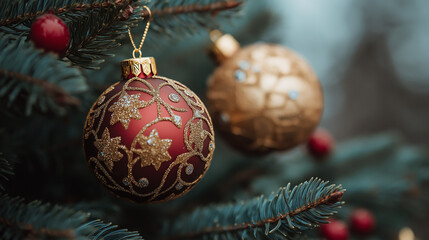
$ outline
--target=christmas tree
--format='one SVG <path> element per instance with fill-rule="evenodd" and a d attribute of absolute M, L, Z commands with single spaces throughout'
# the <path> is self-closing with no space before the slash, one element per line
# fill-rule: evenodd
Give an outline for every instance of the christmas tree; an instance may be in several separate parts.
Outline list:
<path fill-rule="evenodd" d="M 0 2 L 0 239 L 345 239 L 395 239 L 406 240 L 423 239 L 427 231 L 423 223 L 429 212 L 427 133 L 427 71 L 423 51 L 426 3 L 419 0 L 404 6 L 398 1 L 383 3 L 344 1 L 318 2 L 235 0 L 174 1 L 168 0 L 6 0 Z M 325 105 L 321 125 L 330 131 L 314 130 L 321 115 L 319 84 L 310 68 L 314 69 L 322 85 Z M 235 49 L 231 55 L 218 43 L 223 35 L 214 29 L 230 33 L 239 41 L 228 39 Z M 144 109 L 151 106 L 158 115 L 149 123 L 169 122 L 156 128 L 136 124 L 152 115 Z M 166 171 L 156 194 L 144 194 L 162 171 Z M 262 112 L 270 117 L 277 117 L 283 121 L 274 127 L 263 121 Z M 272 71 L 293 83 L 275 89 L 283 80 L 272 80 Z M 150 58 L 123 61 L 140 52 L 145 56 L 155 56 L 157 64 Z M 125 131 L 134 131 L 135 142 L 127 146 Z M 176 141 L 181 141 L 187 152 L 175 155 Z M 308 63 L 280 45 L 283 45 L 306 57 Z M 252 55 L 264 64 L 262 68 L 251 62 Z M 296 80 L 297 76 L 313 83 L 307 86 Z M 262 51 L 274 52 L 275 56 L 260 57 Z M 176 130 L 182 134 L 178 137 L 165 138 Z M 240 104 L 240 96 L 251 96 L 250 100 Z M 147 40 L 139 45 L 137 38 L 145 35 Z M 128 157 L 133 166 L 120 165 Z M 252 116 L 251 124 L 243 120 L 243 116 Z M 169 170 L 180 176 L 171 180 Z M 267 133 L 282 135 L 281 141 Z M 234 85 L 227 85 L 228 72 Z M 230 93 L 243 84 L 246 88 Z M 410 34 L 408 39 L 401 37 L 404 32 Z M 296 110 L 300 100 L 306 102 Z M 292 118 L 297 110 L 299 118 Z M 171 76 L 175 81 L 160 76 Z M 170 92 L 161 90 L 166 85 Z M 100 125 L 104 130 L 93 130 Z M 129 37 L 137 42 L 131 45 Z"/>

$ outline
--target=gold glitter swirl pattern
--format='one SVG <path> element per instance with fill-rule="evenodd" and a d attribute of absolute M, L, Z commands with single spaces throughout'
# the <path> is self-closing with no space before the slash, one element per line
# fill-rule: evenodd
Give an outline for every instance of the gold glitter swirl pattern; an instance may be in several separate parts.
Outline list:
<path fill-rule="evenodd" d="M 207 110 L 201 100 L 185 86 L 173 80 L 158 76 L 151 77 L 161 82 L 156 86 L 151 84 L 149 79 L 144 79 L 136 77 L 127 80 L 120 91 L 108 94 L 113 88 L 106 90 L 93 105 L 86 120 L 84 131 L 84 139 L 95 138 L 94 145 L 98 151 L 97 156 L 88 156 L 88 162 L 93 168 L 96 176 L 101 182 L 115 193 L 124 193 L 147 199 L 148 202 L 158 202 L 176 198 L 188 192 L 202 177 L 209 167 L 214 151 L 214 133 L 211 120 Z M 103 118 L 108 118 L 111 127 L 120 123 L 125 130 L 130 126 L 130 122 L 142 119 L 140 110 L 147 107 L 155 107 L 157 112 L 156 117 L 141 128 L 129 144 L 121 143 L 121 137 L 111 137 L 109 130 L 103 123 Z M 173 160 L 169 152 L 173 143 L 173 139 L 162 139 L 156 129 L 151 128 L 165 121 L 169 122 L 179 129 L 183 129 L 183 143 L 186 151 L 178 155 Z M 148 177 L 134 177 L 134 171 L 137 164 L 139 168 L 153 168 L 162 176 L 159 183 L 155 183 Z M 185 180 L 185 176 L 193 175 L 194 165 L 188 161 L 197 157 L 204 166 L 203 172 L 191 180 Z M 126 161 L 127 175 L 123 177 L 122 181 L 118 181 L 115 171 L 115 165 L 121 161 Z M 165 101 L 161 96 L 161 90 L 165 87 L 175 90 L 167 96 Z M 190 111 L 191 117 L 184 122 L 179 113 L 185 113 Z M 175 103 L 186 102 L 187 108 L 180 107 L 170 104 L 167 100 Z M 172 172 L 176 176 L 174 181 L 168 180 L 168 185 L 166 185 L 167 180 Z M 153 191 L 147 192 L 141 191 L 149 186 Z M 152 129 L 148 135 L 143 134 L 150 128 Z M 168 163 L 167 167 L 160 170 L 164 163 Z M 151 97 L 141 101 L 143 95 Z M 132 83 L 136 81 L 140 83 L 139 87 Z M 210 144 L 204 148 L 205 142 Z"/>

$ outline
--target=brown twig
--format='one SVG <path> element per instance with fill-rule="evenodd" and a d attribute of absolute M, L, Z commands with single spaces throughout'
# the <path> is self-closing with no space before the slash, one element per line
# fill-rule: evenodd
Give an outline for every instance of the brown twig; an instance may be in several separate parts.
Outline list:
<path fill-rule="evenodd" d="M 51 97 L 56 103 L 62 106 L 67 105 L 75 105 L 75 106 L 80 104 L 80 100 L 72 96 L 68 93 L 62 88 L 52 83 L 42 80 L 31 77 L 27 75 L 22 74 L 3 70 L 4 69 L 0 69 L 0 75 L 6 76 L 8 78 L 13 78 L 21 81 L 30 83 L 35 84 L 43 88 L 47 96 Z"/>
<path fill-rule="evenodd" d="M 156 18 L 158 16 L 170 15 L 174 15 L 194 13 L 210 13 L 215 16 L 218 12 L 226 10 L 235 8 L 241 5 L 244 1 L 240 1 L 232 0 L 234 1 L 218 2 L 205 5 L 201 5 L 197 3 L 196 4 L 181 6 L 176 6 L 165 8 L 152 10 L 152 18 Z M 143 11 L 142 17 L 145 18 L 149 17 L 149 13 L 147 11 Z"/>
<path fill-rule="evenodd" d="M 16 17 L 15 18 L 3 19 L 0 20 L 0 26 L 7 26 L 17 24 L 21 22 L 35 18 L 44 14 L 48 12 L 54 14 L 58 14 L 66 12 L 75 12 L 87 10 L 91 10 L 100 8 L 113 7 L 117 5 L 123 5 L 122 1 L 116 1 L 115 3 L 111 2 L 96 3 L 88 4 L 74 4 L 70 6 L 66 7 L 56 8 L 52 8 L 48 10 L 44 11 L 40 11 L 35 13 L 26 13 Z"/>
<path fill-rule="evenodd" d="M 44 228 L 36 229 L 35 229 L 33 225 L 24 223 L 14 222 L 11 221 L 0 217 L 0 223 L 11 227 L 19 227 L 24 234 L 26 239 L 38 239 L 35 237 L 40 236 L 48 236 L 58 238 L 65 238 L 70 239 L 72 240 L 77 239 L 74 234 L 72 230 L 68 229 L 64 230 L 52 230 Z"/>
<path fill-rule="evenodd" d="M 203 229 L 197 232 L 191 233 L 184 235 L 173 236 L 170 240 L 188 239 L 200 237 L 207 234 L 216 232 L 218 233 L 227 232 L 231 232 L 248 229 L 249 228 L 257 228 L 264 227 L 268 223 L 275 223 L 288 217 L 293 217 L 311 209 L 312 209 L 321 205 L 331 205 L 341 200 L 344 193 L 343 191 L 336 191 L 325 197 L 320 199 L 312 204 L 305 205 L 295 210 L 273 218 L 265 219 L 263 221 L 254 223 L 250 222 L 251 223 L 243 223 L 229 226 L 211 227 Z"/>

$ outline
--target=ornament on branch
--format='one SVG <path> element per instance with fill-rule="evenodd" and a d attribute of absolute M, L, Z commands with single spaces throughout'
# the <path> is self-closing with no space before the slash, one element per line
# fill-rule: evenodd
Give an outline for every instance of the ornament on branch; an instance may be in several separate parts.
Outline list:
<path fill-rule="evenodd" d="M 326 240 L 347 240 L 349 237 L 349 231 L 347 226 L 343 221 L 337 220 L 330 220 L 330 223 L 326 224 L 322 224 L 320 228 L 320 232 L 322 237 L 326 238 Z"/>
<path fill-rule="evenodd" d="M 97 100 L 89 111 L 84 128 L 84 149 L 88 163 L 99 180 L 112 192 L 118 196 L 126 198 L 136 202 L 157 202 L 170 200 L 178 197 L 192 189 L 203 176 L 209 167 L 213 155 L 215 144 L 214 134 L 211 119 L 203 103 L 195 93 L 181 83 L 164 77 L 158 76 L 154 58 L 150 57 L 141 57 L 141 49 L 150 23 L 149 19 L 139 49 L 135 45 L 130 34 L 130 38 L 134 46 L 133 58 L 121 61 L 121 72 L 122 80 L 108 88 Z M 136 53 L 140 54 L 139 58 L 134 57 Z"/>
<path fill-rule="evenodd" d="M 311 135 L 307 142 L 307 148 L 309 152 L 314 158 L 318 159 L 322 159 L 326 157 L 333 151 L 334 145 L 334 140 L 330 133 L 326 130 L 318 129 L 312 134 Z"/>
<path fill-rule="evenodd" d="M 354 231 L 356 233 L 360 235 L 367 235 L 373 232 L 376 226 L 376 223 L 374 215 L 368 210 L 366 209 L 356 209 L 351 213 L 350 220 L 351 227 Z"/>
<path fill-rule="evenodd" d="M 415 236 L 415 235 L 412 229 L 408 227 L 405 227 L 401 229 L 398 235 L 398 240 L 418 240 Z"/>
<path fill-rule="evenodd" d="M 69 30 L 67 26 L 62 19 L 52 14 L 47 13 L 41 16 L 36 19 L 32 25 L 30 31 L 30 40 L 34 43 L 36 47 L 43 49 L 48 52 L 52 52 L 56 53 L 60 55 L 64 54 L 68 47 L 70 42 L 70 34 Z"/>
<path fill-rule="evenodd" d="M 210 33 L 213 43 L 212 54 L 216 61 L 220 64 L 209 79 L 207 92 L 208 106 L 218 130 L 233 146 L 248 153 L 265 153 L 290 149 L 306 141 L 320 120 L 323 108 L 323 97 L 320 83 L 308 63 L 294 52 L 280 45 L 263 43 L 256 44 L 241 48 L 238 42 L 230 35 L 224 35 L 216 30 Z"/>

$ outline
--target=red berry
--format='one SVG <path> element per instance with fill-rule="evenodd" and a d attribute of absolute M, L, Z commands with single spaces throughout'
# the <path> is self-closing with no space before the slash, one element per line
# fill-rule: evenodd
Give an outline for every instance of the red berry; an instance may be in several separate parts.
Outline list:
<path fill-rule="evenodd" d="M 321 235 L 328 240 L 347 240 L 349 235 L 349 232 L 347 226 L 343 221 L 335 220 L 330 220 L 332 221 L 328 224 L 322 224 L 321 227 Z"/>
<path fill-rule="evenodd" d="M 314 157 L 319 158 L 323 158 L 330 154 L 334 146 L 334 141 L 330 134 L 327 131 L 323 130 L 318 130 L 312 134 L 309 139 L 307 143 L 307 146 L 308 150 Z"/>
<path fill-rule="evenodd" d="M 358 234 L 362 235 L 366 235 L 370 233 L 374 230 L 376 224 L 375 219 L 372 213 L 369 211 L 365 209 L 358 209 L 351 213 L 350 221 L 352 229 Z"/>
<path fill-rule="evenodd" d="M 30 38 L 34 43 L 36 47 L 44 49 L 45 51 L 49 51 L 54 52 L 61 55 L 65 52 L 69 45 L 70 39 L 70 35 L 69 30 L 66 24 L 58 17 L 52 14 L 46 14 L 37 18 L 33 24 L 30 31 Z"/>

